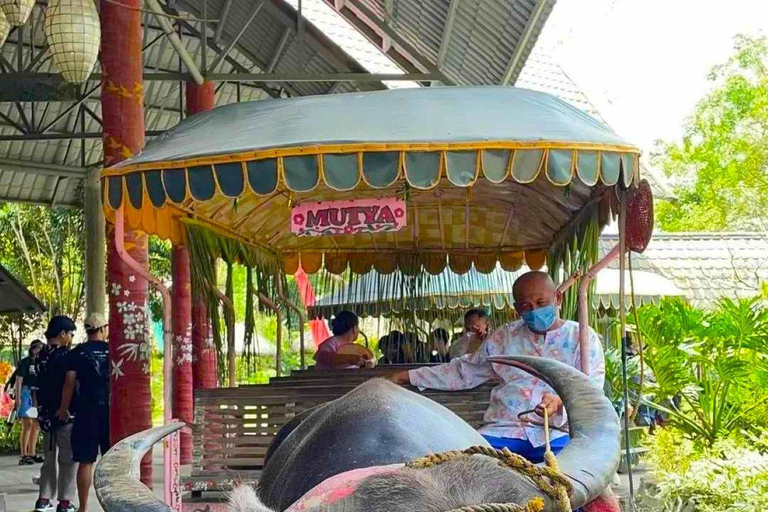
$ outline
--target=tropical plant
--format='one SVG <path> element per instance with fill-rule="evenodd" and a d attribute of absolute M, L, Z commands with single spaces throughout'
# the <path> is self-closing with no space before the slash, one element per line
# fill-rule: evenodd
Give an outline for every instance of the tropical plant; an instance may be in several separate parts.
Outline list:
<path fill-rule="evenodd" d="M 19 448 L 20 428 L 20 422 L 15 422 L 10 425 L 4 420 L 0 422 L 0 453 L 8 453 L 17 452 Z"/>
<path fill-rule="evenodd" d="M 623 398 L 623 392 L 624 386 L 623 382 L 621 349 L 610 347 L 605 349 L 605 390 L 608 397 L 614 405 L 622 403 Z M 631 397 L 636 397 L 640 390 L 639 377 L 640 373 L 639 368 L 639 359 L 632 358 L 627 361 L 627 368 L 628 390 Z"/>
<path fill-rule="evenodd" d="M 768 380 L 768 353 L 765 348 L 768 337 L 768 311 L 759 300 L 722 300 L 714 312 L 706 312 L 696 309 L 679 298 L 663 300 L 659 305 L 644 306 L 639 312 L 640 329 L 646 342 L 645 359 L 655 377 L 655 383 L 649 384 L 653 397 L 652 406 L 669 415 L 669 422 L 691 438 L 710 446 L 740 428 L 761 427 L 747 420 L 749 414 L 768 403 L 768 392 L 760 386 Z"/>
<path fill-rule="evenodd" d="M 742 512 L 764 510 L 768 507 L 768 456 L 753 449 L 744 443 L 731 439 L 719 441 L 709 448 L 704 448 L 689 440 L 684 439 L 683 434 L 675 429 L 660 429 L 657 434 L 648 438 L 650 451 L 647 456 L 655 482 L 655 490 L 640 497 L 641 505 L 652 502 L 654 506 L 648 507 L 657 512 L 678 512 L 682 510 L 695 510 L 699 512 Z"/>

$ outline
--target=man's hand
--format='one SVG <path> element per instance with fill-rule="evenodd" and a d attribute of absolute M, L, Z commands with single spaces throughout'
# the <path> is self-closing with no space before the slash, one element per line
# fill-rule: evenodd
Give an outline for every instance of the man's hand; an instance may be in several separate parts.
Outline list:
<path fill-rule="evenodd" d="M 389 376 L 388 379 L 392 382 L 399 385 L 406 385 L 410 384 L 410 379 L 408 371 L 400 371 Z"/>
<path fill-rule="evenodd" d="M 545 409 L 547 412 L 549 417 L 551 417 L 558 413 L 562 408 L 563 404 L 559 397 L 550 393 L 546 393 L 542 396 L 542 400 L 540 404 L 536 406 L 535 411 L 536 414 L 543 418 Z"/>
<path fill-rule="evenodd" d="M 71 417 L 71 416 L 68 410 L 63 408 L 60 408 L 57 412 L 57 416 L 60 421 L 65 422 L 69 421 Z"/>

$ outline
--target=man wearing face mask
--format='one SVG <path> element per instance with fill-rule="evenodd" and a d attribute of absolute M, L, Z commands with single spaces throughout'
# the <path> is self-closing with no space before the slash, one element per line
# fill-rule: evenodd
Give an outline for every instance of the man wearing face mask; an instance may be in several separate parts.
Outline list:
<path fill-rule="evenodd" d="M 491 380 L 500 380 L 499 384 L 491 392 L 490 403 L 480 432 L 493 447 L 500 449 L 505 447 L 535 462 L 542 462 L 544 452 L 544 429 L 536 422 L 526 421 L 527 417 L 519 418 L 520 414 L 530 410 L 543 418 L 545 408 L 549 415 L 551 426 L 563 428 L 564 432 L 551 430 L 552 448 L 556 454 L 568 443 L 567 418 L 562 402 L 549 385 L 519 369 L 510 366 L 490 364 L 487 359 L 492 356 L 526 355 L 551 358 L 581 369 L 581 356 L 579 348 L 579 324 L 559 318 L 560 297 L 551 278 L 545 272 L 528 272 L 517 279 L 513 287 L 515 307 L 521 318 L 493 332 L 473 355 L 452 360 L 448 364 L 395 373 L 390 379 L 397 384 L 410 384 L 421 389 L 456 390 L 471 389 Z M 590 328 L 589 339 L 589 376 L 594 385 L 602 389 L 605 373 L 603 350 L 597 334 Z"/>

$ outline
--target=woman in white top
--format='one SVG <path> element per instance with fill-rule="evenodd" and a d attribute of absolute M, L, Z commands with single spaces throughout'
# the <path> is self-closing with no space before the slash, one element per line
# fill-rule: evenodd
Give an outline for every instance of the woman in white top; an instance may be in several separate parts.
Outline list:
<path fill-rule="evenodd" d="M 474 353 L 480 346 L 487 336 L 489 331 L 489 319 L 487 313 L 482 309 L 476 308 L 470 310 L 465 313 L 464 320 L 465 327 L 463 335 L 458 340 L 453 342 L 449 349 L 449 354 L 451 359 L 458 358 L 468 354 Z"/>

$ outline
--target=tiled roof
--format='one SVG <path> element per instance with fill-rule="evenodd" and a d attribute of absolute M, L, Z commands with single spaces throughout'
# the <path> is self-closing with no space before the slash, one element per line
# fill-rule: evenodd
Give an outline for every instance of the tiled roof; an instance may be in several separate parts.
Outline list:
<path fill-rule="evenodd" d="M 654 272 L 670 279 L 684 292 L 691 303 L 700 307 L 712 307 L 721 298 L 749 298 L 759 294 L 761 282 L 768 281 L 768 238 L 757 233 L 656 233 L 644 254 L 632 254 L 633 269 Z M 601 253 L 606 254 L 618 241 L 618 236 L 604 234 L 601 239 Z M 615 262 L 610 266 L 616 269 L 619 265 Z"/>

